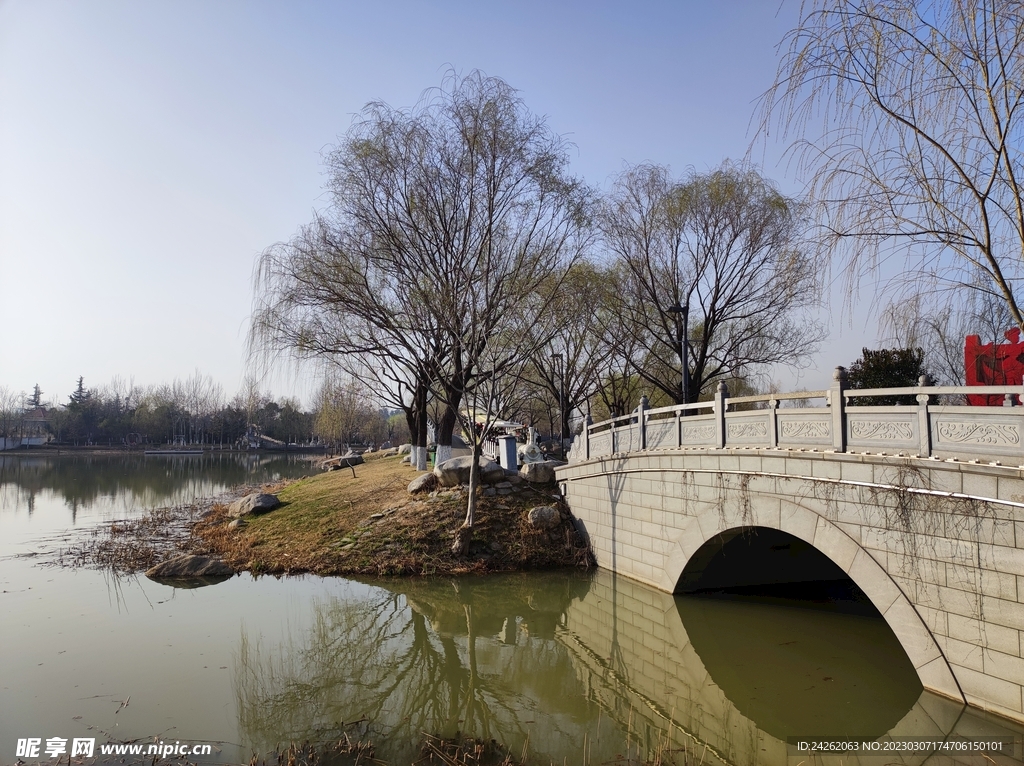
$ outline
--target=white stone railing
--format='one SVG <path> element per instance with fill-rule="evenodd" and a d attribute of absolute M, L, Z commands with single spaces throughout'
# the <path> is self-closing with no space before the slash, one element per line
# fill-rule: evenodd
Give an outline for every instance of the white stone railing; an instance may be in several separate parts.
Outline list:
<path fill-rule="evenodd" d="M 499 458 L 499 445 L 497 439 L 494 437 L 487 437 L 481 445 L 482 455 L 491 460 L 497 462 Z"/>
<path fill-rule="evenodd" d="M 644 398 L 633 413 L 586 426 L 573 445 L 568 461 L 575 462 L 644 450 L 700 448 L 772 448 L 964 459 L 1024 466 L 1024 386 L 937 387 L 923 384 L 916 387 L 887 389 L 850 389 L 845 387 L 845 370 L 837 367 L 834 385 L 826 390 L 752 396 L 730 397 L 724 383 L 720 383 L 713 401 L 649 409 Z M 967 395 L 1001 396 L 1003 406 L 972 406 L 938 403 L 940 397 L 964 402 Z M 878 406 L 870 403 L 874 397 L 914 396 L 916 404 Z M 818 406 L 784 406 L 795 400 Z"/>

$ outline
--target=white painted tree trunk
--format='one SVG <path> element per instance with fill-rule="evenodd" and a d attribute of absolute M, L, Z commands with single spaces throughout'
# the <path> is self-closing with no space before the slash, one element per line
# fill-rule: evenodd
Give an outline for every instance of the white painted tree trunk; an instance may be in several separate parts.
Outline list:
<path fill-rule="evenodd" d="M 451 458 L 452 456 L 452 449 L 451 445 L 438 445 L 437 450 L 435 463 L 439 464 Z"/>
<path fill-rule="evenodd" d="M 415 468 L 419 471 L 427 471 L 427 447 L 415 446 L 413 448 L 413 455 Z"/>

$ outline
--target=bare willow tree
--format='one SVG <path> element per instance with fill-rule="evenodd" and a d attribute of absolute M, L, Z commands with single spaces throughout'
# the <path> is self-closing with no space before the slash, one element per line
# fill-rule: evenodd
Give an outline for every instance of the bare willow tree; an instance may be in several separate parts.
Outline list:
<path fill-rule="evenodd" d="M 348 449 L 351 445 L 353 437 L 365 419 L 364 414 L 368 408 L 361 387 L 351 378 L 346 380 L 336 376 L 327 376 L 313 397 L 313 410 L 316 416 L 314 427 L 316 435 L 333 447 Z"/>
<path fill-rule="evenodd" d="M 206 441 L 212 420 L 215 414 L 224 405 L 224 396 L 222 386 L 209 376 L 196 369 L 193 375 L 183 380 L 175 379 L 171 385 L 172 396 L 175 403 L 186 416 L 188 433 L 188 443 L 201 443 Z"/>
<path fill-rule="evenodd" d="M 646 383 L 678 403 L 683 402 L 681 355 L 683 331 L 679 308 L 688 308 L 689 402 L 694 402 L 713 381 L 746 374 L 773 363 L 798 364 L 814 353 L 823 335 L 821 327 L 802 312 L 818 304 L 819 288 L 815 264 L 800 242 L 800 205 L 779 193 L 771 183 L 751 168 L 727 164 L 707 174 L 692 173 L 682 181 L 673 180 L 665 166 L 641 165 L 629 169 L 617 178 L 600 220 L 605 242 L 614 258 L 619 284 L 611 303 L 619 324 L 620 343 L 635 351 L 631 366 Z"/>
<path fill-rule="evenodd" d="M 553 403 L 559 413 L 557 425 L 552 421 L 552 429 L 564 436 L 571 433 L 571 416 L 574 411 L 584 409 L 588 411 L 591 398 L 599 392 L 601 376 L 606 370 L 614 345 L 610 340 L 611 317 L 607 309 L 607 297 L 616 287 L 610 270 L 586 261 L 579 261 L 564 275 L 559 275 L 543 298 L 551 303 L 547 324 L 534 326 L 534 333 L 546 332 L 551 341 L 538 346 L 527 372 L 528 379 L 542 389 L 543 401 Z"/>
<path fill-rule="evenodd" d="M 636 372 L 638 360 L 643 358 L 634 334 L 621 324 L 609 323 L 605 329 L 609 350 L 604 368 L 598 372 L 598 398 L 592 419 L 599 421 L 607 418 L 621 416 L 635 408 L 644 391 L 650 389 Z"/>
<path fill-rule="evenodd" d="M 338 207 L 409 286 L 409 295 L 435 333 L 439 353 L 432 355 L 431 386 L 447 407 L 438 426 L 438 460 L 450 455 L 451 439 L 465 395 L 471 391 L 480 372 L 478 361 L 491 339 L 505 332 L 510 318 L 521 316 L 527 299 L 554 273 L 563 272 L 574 252 L 581 224 L 585 188 L 567 174 L 568 144 L 547 127 L 544 120 L 529 113 L 516 91 L 503 81 L 475 71 L 464 77 L 452 72 L 414 108 L 400 111 L 382 103 L 369 104 L 342 144 L 329 156 L 330 186 Z"/>
<path fill-rule="evenodd" d="M 345 369 L 352 375 L 367 369 L 394 396 L 416 417 L 409 425 L 425 469 L 426 403 L 431 392 L 447 405 L 438 428 L 439 458 L 445 457 L 464 398 L 480 377 L 479 359 L 492 339 L 504 333 L 503 348 L 516 346 L 508 336 L 538 286 L 570 261 L 582 222 L 583 186 L 567 175 L 567 143 L 529 113 L 513 89 L 503 81 L 474 72 L 465 77 L 450 72 L 440 87 L 428 91 L 413 109 L 400 110 L 379 102 L 369 104 L 326 160 L 332 205 L 290 242 L 266 250 L 257 266 L 257 299 L 250 336 L 254 348 L 310 356 L 359 358 Z M 503 365 L 491 366 L 487 374 L 504 371 Z"/>
<path fill-rule="evenodd" d="M 489 405 L 518 380 L 523 366 L 550 337 L 536 328 L 550 327 L 551 302 L 541 299 L 545 289 L 555 288 L 578 256 L 585 241 L 587 189 L 567 173 L 568 144 L 549 130 L 544 120 L 529 113 L 516 91 L 503 81 L 474 72 L 463 79 L 453 74 L 413 112 L 399 112 L 376 104 L 369 136 L 336 158 L 339 180 L 374 178 L 374 236 L 387 246 L 391 258 L 421 286 L 416 298 L 440 333 L 446 354 L 432 372 L 432 391 L 447 406 L 438 433 L 438 460 L 443 459 L 455 423 L 460 423 L 474 450 L 466 517 L 452 548 L 457 555 L 467 552 L 473 534 L 481 446 L 494 415 Z M 488 416 L 480 429 L 470 411 L 482 406 Z M 348 181 L 339 190 L 346 193 L 351 187 Z"/>
<path fill-rule="evenodd" d="M 541 286 L 566 270 L 579 251 L 587 190 L 566 173 L 568 145 L 539 118 L 530 114 L 513 88 L 503 81 L 474 72 L 465 77 L 451 73 L 412 110 L 398 110 L 381 103 L 370 104 L 328 161 L 335 209 L 343 214 L 334 225 L 340 241 L 360 244 L 369 264 L 391 278 L 386 284 L 416 316 L 403 323 L 408 352 L 424 360 L 431 393 L 446 405 L 438 430 L 438 460 L 445 459 L 456 423 L 467 420 L 463 408 L 484 383 L 500 387 L 499 379 L 512 379 L 539 339 L 527 331 L 542 316 L 546 306 L 534 299 Z M 466 520 L 456 537 L 455 553 L 467 551 L 474 524 L 476 496 L 470 491 Z M 462 423 L 479 457 L 481 435 L 471 422 Z M 380 330 L 385 318 L 370 319 L 364 331 Z M 474 460 L 470 482 L 473 489 L 480 473 Z M 375 282 L 370 292 L 382 292 Z"/>
<path fill-rule="evenodd" d="M 910 260 L 890 285 L 897 293 L 913 294 L 922 290 L 978 290 L 1004 300 L 1014 323 L 1024 329 L 1024 317 L 1016 299 L 1024 264 L 1024 212 L 1021 147 L 1024 99 L 1024 6 L 1017 0 L 814 0 L 803 5 L 799 24 L 782 43 L 787 47 L 774 84 L 762 100 L 762 133 L 778 132 L 784 140 L 797 137 L 790 150 L 810 180 L 810 194 L 821 203 L 821 232 L 826 244 L 839 256 L 853 293 L 861 277 L 877 271 L 887 256 L 902 251 Z"/>
<path fill-rule="evenodd" d="M 366 227 L 360 204 L 373 202 L 355 195 L 352 201 L 339 200 L 329 214 L 319 215 L 290 241 L 270 247 L 260 256 L 255 275 L 256 295 L 250 329 L 250 347 L 261 353 L 287 352 L 301 359 L 315 359 L 361 381 L 378 399 L 404 410 L 413 444 L 412 464 L 421 470 L 426 470 L 427 410 L 430 376 L 446 352 L 436 326 L 424 311 L 420 297 L 423 286 L 417 276 L 392 258 L 385 244 Z"/>

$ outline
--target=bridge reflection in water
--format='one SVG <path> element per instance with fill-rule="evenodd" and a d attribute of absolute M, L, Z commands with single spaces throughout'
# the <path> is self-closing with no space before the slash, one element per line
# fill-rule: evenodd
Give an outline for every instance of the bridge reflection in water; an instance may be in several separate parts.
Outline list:
<path fill-rule="evenodd" d="M 790 764 L 786 736 L 1021 736 L 1014 725 L 925 691 L 887 623 L 855 598 L 796 602 L 783 593 L 754 593 L 725 588 L 677 597 L 603 570 L 584 578 L 545 574 L 445 581 L 417 580 L 375 582 L 360 590 L 364 596 L 319 602 L 310 625 L 275 646 L 243 634 L 234 674 L 243 739 L 258 751 L 289 740 L 326 739 L 340 722 L 368 716 L 378 757 L 390 763 L 412 762 L 421 733 L 463 734 L 504 743 L 518 759 L 525 747 L 529 763 L 602 763 L 667 756 L 683 764 L 679 749 L 694 755 L 693 763 Z M 868 762 L 922 763 L 920 758 Z"/>

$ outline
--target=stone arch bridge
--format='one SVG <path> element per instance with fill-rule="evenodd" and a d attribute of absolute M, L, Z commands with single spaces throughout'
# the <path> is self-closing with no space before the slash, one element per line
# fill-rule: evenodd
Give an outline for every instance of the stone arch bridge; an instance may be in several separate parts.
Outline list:
<path fill-rule="evenodd" d="M 971 387 L 970 393 L 1000 395 L 1005 406 L 966 407 L 966 388 L 926 387 L 903 389 L 848 390 L 839 371 L 829 390 L 732 398 L 721 384 L 713 402 L 648 410 L 643 402 L 632 414 L 588 426 L 574 444 L 569 463 L 558 470 L 558 479 L 569 504 L 590 541 L 599 565 L 672 594 L 701 586 L 716 552 L 739 534 L 768 529 L 765 540 L 791 540 L 824 554 L 839 573 L 853 580 L 884 617 L 911 660 L 925 688 L 1024 722 L 1024 407 L 1020 406 L 1021 387 Z M 881 397 L 896 397 L 904 404 L 871 405 Z M 734 557 L 737 573 L 746 566 Z"/>

